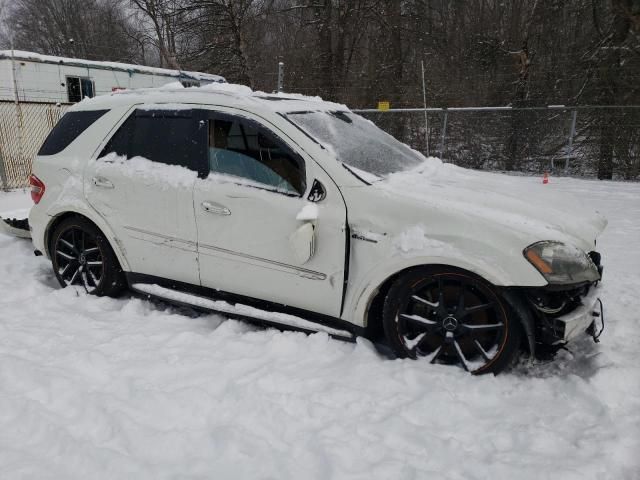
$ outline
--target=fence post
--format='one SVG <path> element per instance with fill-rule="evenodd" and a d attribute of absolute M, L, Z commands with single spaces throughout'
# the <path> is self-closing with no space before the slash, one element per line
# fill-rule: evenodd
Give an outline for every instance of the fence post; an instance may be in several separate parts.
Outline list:
<path fill-rule="evenodd" d="M 568 145 L 565 162 L 564 171 L 565 177 L 568 173 L 568 168 L 570 160 L 572 153 L 573 144 L 573 140 L 575 133 L 576 122 L 577 116 L 577 109 L 573 109 L 572 112 L 571 123 L 569 135 L 568 140 Z"/>
<path fill-rule="evenodd" d="M 448 118 L 448 109 L 444 108 L 444 114 L 442 131 L 440 149 L 440 158 L 442 159 L 444 158 L 446 135 L 447 126 Z"/>
<path fill-rule="evenodd" d="M 423 96 L 424 115 L 425 125 L 425 136 L 426 150 L 427 158 L 429 155 L 429 142 L 428 119 L 427 109 L 426 96 L 426 87 L 425 78 L 424 61 L 421 61 L 422 80 Z"/>
<path fill-rule="evenodd" d="M 5 167 L 6 164 L 5 155 L 1 147 L 0 148 L 0 189 L 4 190 L 5 191 L 9 191 L 8 183 L 7 178 Z M 3 111 L 2 114 L 4 113 Z"/>

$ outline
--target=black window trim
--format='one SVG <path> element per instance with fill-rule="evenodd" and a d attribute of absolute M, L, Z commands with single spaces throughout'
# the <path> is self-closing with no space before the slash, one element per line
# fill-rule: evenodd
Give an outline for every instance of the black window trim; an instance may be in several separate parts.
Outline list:
<path fill-rule="evenodd" d="M 96 150 L 97 154 L 94 154 L 94 161 L 107 161 L 103 160 L 105 156 L 113 152 L 105 152 L 111 141 L 124 125 L 127 121 L 138 116 L 144 117 L 148 116 L 152 116 L 151 112 L 174 112 L 173 118 L 191 118 L 194 126 L 200 121 L 206 121 L 205 110 L 198 108 L 198 104 L 180 104 L 191 107 L 187 109 L 181 109 L 163 108 L 163 104 L 152 104 L 136 104 L 126 111 L 118 122 L 110 130 Z M 205 130 L 203 139 L 205 149 L 201 158 L 196 159 L 195 164 L 196 170 L 182 164 L 182 166 L 196 172 L 199 179 L 204 179 L 209 175 L 208 157 L 206 148 L 208 143 L 207 133 Z M 159 163 L 166 164 L 161 162 L 156 162 Z M 127 154 L 127 160 L 129 159 Z"/>
<path fill-rule="evenodd" d="M 239 186 L 258 189 L 275 193 L 289 197 L 298 198 L 304 198 L 311 186 L 308 179 L 307 163 L 301 154 L 297 152 L 290 142 L 286 140 L 263 122 L 244 114 L 243 110 L 232 113 L 215 109 L 214 104 L 207 108 L 201 104 L 185 103 L 183 105 L 192 107 L 194 124 L 199 121 L 203 120 L 207 122 L 212 119 L 218 118 L 239 119 L 256 125 L 262 130 L 267 132 L 286 148 L 289 153 L 299 161 L 302 167 L 305 188 L 301 194 L 287 192 L 266 186 L 249 185 L 241 182 L 229 182 Z M 145 111 L 152 104 L 135 104 L 123 114 L 121 118 L 112 128 L 98 147 L 94 156 L 95 161 L 102 159 L 105 155 L 104 151 L 111 140 L 130 117 L 135 116 L 137 111 Z M 198 162 L 198 179 L 206 179 L 211 172 L 209 168 L 208 155 L 206 153 Z M 284 115 L 280 116 L 322 147 L 317 141 Z M 163 103 L 154 103 L 152 107 L 158 107 L 149 110 L 173 110 L 170 108 L 162 109 Z M 208 135 L 207 137 L 207 152 L 208 153 Z M 227 178 L 234 178 L 230 174 Z"/>
<path fill-rule="evenodd" d="M 52 156 L 61 153 L 74 143 L 87 130 L 108 112 L 111 111 L 108 109 L 98 109 L 94 110 L 82 110 L 70 111 L 64 114 L 49 133 L 38 151 L 37 156 Z M 59 145 L 52 145 L 54 140 L 60 140 L 60 133 L 57 129 L 66 116 L 67 119 L 77 115 L 88 115 L 94 117 L 87 123 L 81 125 L 79 130 L 75 132 L 73 136 L 59 149 Z M 64 133 L 69 133 L 71 129 L 67 128 Z"/>
<path fill-rule="evenodd" d="M 218 119 L 223 120 L 238 120 L 255 125 L 257 129 L 267 133 L 277 143 L 282 145 L 290 155 L 300 163 L 304 182 L 304 188 L 302 193 L 287 192 L 266 186 L 250 185 L 245 183 L 229 181 L 229 182 L 239 186 L 258 189 L 283 195 L 288 197 L 301 198 L 305 196 L 309 187 L 307 176 L 307 165 L 303 157 L 287 142 L 283 139 L 281 135 L 276 134 L 273 129 L 268 127 L 263 123 L 253 118 L 241 114 L 211 109 L 201 110 L 206 113 L 204 118 L 209 121 Z M 211 173 L 209 169 L 208 158 L 206 164 L 207 176 Z M 227 178 L 232 179 L 234 175 L 227 175 L 221 174 Z"/>

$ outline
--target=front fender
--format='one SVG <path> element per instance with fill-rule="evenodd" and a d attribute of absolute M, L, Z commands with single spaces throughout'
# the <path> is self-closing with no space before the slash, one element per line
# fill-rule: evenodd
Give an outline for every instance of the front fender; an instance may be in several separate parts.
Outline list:
<path fill-rule="evenodd" d="M 515 262 L 508 270 L 498 267 L 496 263 L 477 258 L 465 258 L 461 256 L 432 256 L 423 255 L 412 257 L 392 257 L 385 261 L 379 263 L 373 268 L 355 280 L 354 285 L 346 295 L 345 307 L 343 311 L 343 319 L 360 326 L 366 327 L 368 310 L 377 293 L 387 280 L 408 269 L 421 266 L 434 265 L 446 265 L 466 270 L 479 276 L 496 286 L 543 286 L 547 284 L 543 277 L 523 258 L 521 262 Z"/>

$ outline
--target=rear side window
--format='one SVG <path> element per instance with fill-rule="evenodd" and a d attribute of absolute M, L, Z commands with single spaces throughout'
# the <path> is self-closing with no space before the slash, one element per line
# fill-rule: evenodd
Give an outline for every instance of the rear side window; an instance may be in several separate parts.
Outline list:
<path fill-rule="evenodd" d="M 108 110 L 94 110 L 90 111 L 83 111 L 69 112 L 64 115 L 49 134 L 38 153 L 39 156 L 54 155 L 59 153 L 72 143 L 75 139 L 98 119 L 105 114 Z"/>
<path fill-rule="evenodd" d="M 201 170 L 202 160 L 206 158 L 206 148 L 207 130 L 205 121 L 199 122 L 193 110 L 136 110 L 121 126 L 109 141 L 99 156 L 101 157 L 113 152 L 128 158 L 139 156 L 158 163 L 183 166 L 195 171 Z"/>

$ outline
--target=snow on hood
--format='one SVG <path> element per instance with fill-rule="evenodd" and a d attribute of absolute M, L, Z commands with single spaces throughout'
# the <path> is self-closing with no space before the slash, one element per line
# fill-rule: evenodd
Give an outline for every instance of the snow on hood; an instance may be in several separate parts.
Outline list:
<path fill-rule="evenodd" d="M 575 199 L 562 190 L 562 184 L 552 182 L 545 185 L 540 178 L 508 175 L 470 170 L 442 162 L 432 157 L 416 168 L 392 174 L 374 186 L 394 194 L 414 199 L 441 208 L 445 211 L 455 211 L 492 222 L 504 225 L 511 229 L 531 236 L 538 240 L 557 240 L 574 243 L 583 248 L 588 248 L 607 225 L 607 221 L 601 214 L 585 208 Z"/>

